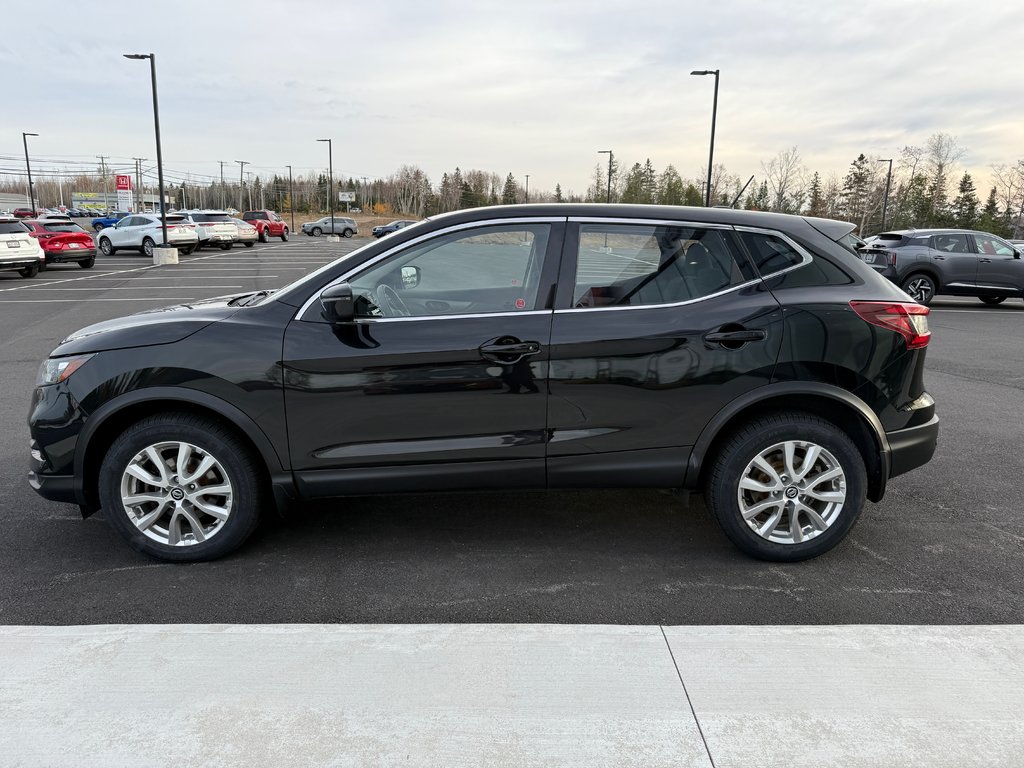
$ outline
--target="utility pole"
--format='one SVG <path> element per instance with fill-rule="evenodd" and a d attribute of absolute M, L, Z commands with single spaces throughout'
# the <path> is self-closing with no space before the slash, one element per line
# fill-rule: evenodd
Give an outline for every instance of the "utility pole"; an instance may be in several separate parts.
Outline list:
<path fill-rule="evenodd" d="M 144 198 L 142 180 L 142 164 L 147 158 L 132 157 L 136 164 L 136 212 L 144 211 L 146 206 Z"/>
<path fill-rule="evenodd" d="M 240 208 L 245 209 L 244 186 L 244 166 L 250 162 L 246 161 L 239 161 L 234 161 L 240 165 L 240 181 L 239 204 Z"/>
<path fill-rule="evenodd" d="M 221 208 L 226 209 L 225 185 L 224 178 L 224 167 L 225 161 L 218 161 L 220 165 L 220 173 L 221 195 Z"/>
<path fill-rule="evenodd" d="M 101 162 L 101 173 L 104 183 L 104 209 L 109 208 L 109 186 L 107 181 L 107 177 L 105 161 L 107 156 L 96 156 Z"/>
<path fill-rule="evenodd" d="M 530 176 L 529 174 L 525 174 L 525 203 L 529 204 L 529 180 Z"/>
<path fill-rule="evenodd" d="M 368 199 L 366 193 L 367 179 L 366 175 L 361 177 L 362 182 L 360 205 L 361 208 L 365 208 Z"/>
<path fill-rule="evenodd" d="M 64 205 L 63 191 L 62 176 L 62 172 L 58 169 L 56 172 L 57 179 L 59 192 L 60 205 L 63 209 Z"/>
<path fill-rule="evenodd" d="M 291 216 L 292 232 L 295 232 L 295 202 L 293 190 L 293 185 L 292 166 L 288 165 L 287 167 L 289 171 L 289 207 Z"/>
<path fill-rule="evenodd" d="M 711 207 L 711 200 L 714 150 L 715 135 L 717 112 L 717 106 L 720 70 L 711 70 L 693 71 L 689 74 L 697 76 L 714 75 L 714 90 L 711 131 L 707 183 L 705 197 L 705 207 Z"/>
<path fill-rule="evenodd" d="M 610 203 L 610 197 L 612 176 L 613 164 L 613 159 L 614 155 L 612 150 L 602 150 L 597 152 L 600 154 L 609 154 L 609 159 L 607 181 L 607 190 L 606 203 Z"/>

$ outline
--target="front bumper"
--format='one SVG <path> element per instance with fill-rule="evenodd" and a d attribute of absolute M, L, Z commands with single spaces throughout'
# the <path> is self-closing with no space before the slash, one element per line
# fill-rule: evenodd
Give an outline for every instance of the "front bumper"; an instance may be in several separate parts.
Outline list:
<path fill-rule="evenodd" d="M 929 421 L 919 425 L 886 433 L 886 437 L 890 447 L 890 477 L 898 476 L 921 466 L 930 461 L 936 450 L 939 430 L 939 417 L 933 414 Z"/>

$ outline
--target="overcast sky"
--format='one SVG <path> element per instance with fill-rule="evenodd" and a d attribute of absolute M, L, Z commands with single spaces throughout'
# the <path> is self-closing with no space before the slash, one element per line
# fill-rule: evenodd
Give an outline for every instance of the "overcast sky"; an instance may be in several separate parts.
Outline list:
<path fill-rule="evenodd" d="M 722 69 L 715 158 L 744 179 L 779 151 L 795 144 L 810 169 L 843 174 L 859 152 L 894 158 L 905 144 L 921 144 L 935 131 L 951 133 L 969 150 L 962 164 L 980 175 L 979 188 L 987 187 L 989 165 L 1024 158 L 1024 4 L 1013 0 L 848 0 L 586 1 L 296 1 L 196 2 L 108 4 L 51 0 L 45 3 L 4 3 L 0 69 L 6 87 L 0 127 L 0 156 L 21 156 L 21 131 L 37 132 L 29 149 L 44 160 L 92 162 L 95 155 L 113 155 L 115 167 L 131 156 L 155 157 L 148 62 L 123 60 L 122 52 L 156 52 L 165 166 L 194 174 L 218 174 L 217 160 L 248 160 L 260 174 L 326 168 L 326 147 L 315 138 L 333 137 L 335 174 L 372 177 L 389 174 L 405 163 L 422 166 L 434 182 L 455 166 L 531 177 L 531 189 L 585 191 L 600 149 L 613 149 L 624 166 L 649 158 L 659 171 L 672 162 L 684 176 L 696 177 L 707 161 L 713 78 L 689 76 L 691 69 Z M 225 173 L 238 177 L 233 161 Z"/>

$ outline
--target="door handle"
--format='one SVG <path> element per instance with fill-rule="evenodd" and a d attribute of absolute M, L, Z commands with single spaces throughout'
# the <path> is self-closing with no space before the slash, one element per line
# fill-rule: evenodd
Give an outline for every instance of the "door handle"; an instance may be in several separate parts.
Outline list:
<path fill-rule="evenodd" d="M 991 259 L 983 258 L 981 259 L 979 259 L 979 263 L 991 263 L 992 260 Z"/>
<path fill-rule="evenodd" d="M 705 340 L 710 343 L 725 343 L 740 344 L 755 341 L 764 340 L 768 334 L 762 329 L 745 329 L 740 330 L 713 332 L 709 333 L 704 336 Z"/>
<path fill-rule="evenodd" d="M 480 354 L 485 358 L 506 364 L 516 363 L 524 357 L 530 355 L 539 354 L 541 347 L 540 343 L 535 341 L 521 341 L 512 337 L 502 337 L 495 340 L 487 342 L 479 347 Z"/>

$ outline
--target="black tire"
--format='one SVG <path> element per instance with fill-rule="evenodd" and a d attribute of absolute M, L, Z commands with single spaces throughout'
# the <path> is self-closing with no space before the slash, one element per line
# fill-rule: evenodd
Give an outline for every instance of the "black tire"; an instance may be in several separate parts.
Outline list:
<path fill-rule="evenodd" d="M 246 248 L 250 248 L 254 247 L 255 243 L 253 242 L 246 242 L 244 244 Z"/>
<path fill-rule="evenodd" d="M 155 246 L 155 242 L 150 238 L 146 237 L 143 241 L 141 248 L 141 252 L 146 256 L 152 258 Z"/>
<path fill-rule="evenodd" d="M 109 239 L 105 237 L 101 237 L 98 242 L 98 246 L 101 253 L 106 256 L 110 256 L 116 253 L 116 249 L 112 247 Z"/>
<path fill-rule="evenodd" d="M 343 232 L 343 236 L 346 238 L 350 238 L 352 237 L 354 233 L 353 232 L 350 228 L 346 228 Z"/>
<path fill-rule="evenodd" d="M 32 278 L 39 274 L 40 266 L 37 264 L 27 267 L 23 268 L 19 270 L 19 274 L 24 278 Z"/>
<path fill-rule="evenodd" d="M 287 242 L 289 238 L 289 229 L 285 226 L 282 232 L 281 239 L 283 242 Z"/>
<path fill-rule="evenodd" d="M 312 236 L 316 237 L 320 237 L 323 233 L 323 232 L 322 228 L 318 227 L 314 227 L 311 231 Z"/>
<path fill-rule="evenodd" d="M 934 278 L 927 274 L 918 272 L 910 275 L 901 283 L 901 288 L 916 302 L 926 306 L 929 305 L 936 295 L 937 287 Z"/>
<path fill-rule="evenodd" d="M 249 448 L 232 432 L 210 419 L 190 414 L 164 413 L 145 418 L 129 427 L 114 441 L 103 460 L 99 476 L 99 488 L 101 504 L 112 527 L 125 538 L 133 549 L 159 559 L 176 562 L 204 561 L 221 557 L 238 548 L 254 531 L 266 505 L 267 497 L 263 487 L 262 467 Z M 177 546 L 156 541 L 146 536 L 131 520 L 121 501 L 121 478 L 133 458 L 149 446 L 172 441 L 186 442 L 198 447 L 220 463 L 232 491 L 231 510 L 219 529 L 205 541 L 184 546 Z M 178 471 L 169 464 L 168 472 Z"/>
<path fill-rule="evenodd" d="M 95 223 L 97 224 L 93 225 L 94 231 L 98 232 L 104 229 L 105 228 L 103 224 L 101 223 Z"/>
<path fill-rule="evenodd" d="M 1008 297 L 1002 296 L 982 296 L 978 298 L 986 305 L 994 306 L 999 304 L 1003 302 Z"/>
<path fill-rule="evenodd" d="M 78 261 L 79 266 L 84 269 L 92 269 L 95 265 L 95 256 L 89 258 Z"/>
<path fill-rule="evenodd" d="M 259 242 L 264 243 L 269 241 L 269 227 L 265 227 L 260 230 L 258 234 Z"/>
<path fill-rule="evenodd" d="M 867 479 L 863 456 L 849 436 L 832 423 L 813 415 L 801 412 L 783 412 L 751 420 L 732 434 L 712 459 L 705 488 L 706 504 L 728 538 L 743 552 L 757 559 L 784 562 L 800 561 L 818 556 L 836 546 L 854 525 L 860 515 L 866 497 Z M 740 482 L 748 466 L 756 456 L 780 443 L 796 440 L 814 443 L 824 449 L 837 461 L 845 476 L 845 499 L 828 527 L 807 540 L 797 543 L 780 543 L 761 536 L 743 518 L 739 501 Z M 788 496 L 788 491 L 780 494 L 780 500 L 786 507 L 786 516 L 793 507 L 785 500 Z"/>
<path fill-rule="evenodd" d="M 221 251 L 222 250 L 231 250 L 233 246 L 233 242 L 227 242 L 229 243 L 224 243 L 220 244 Z"/>
<path fill-rule="evenodd" d="M 187 256 L 194 252 L 197 246 L 186 246 L 179 249 L 181 254 Z"/>

